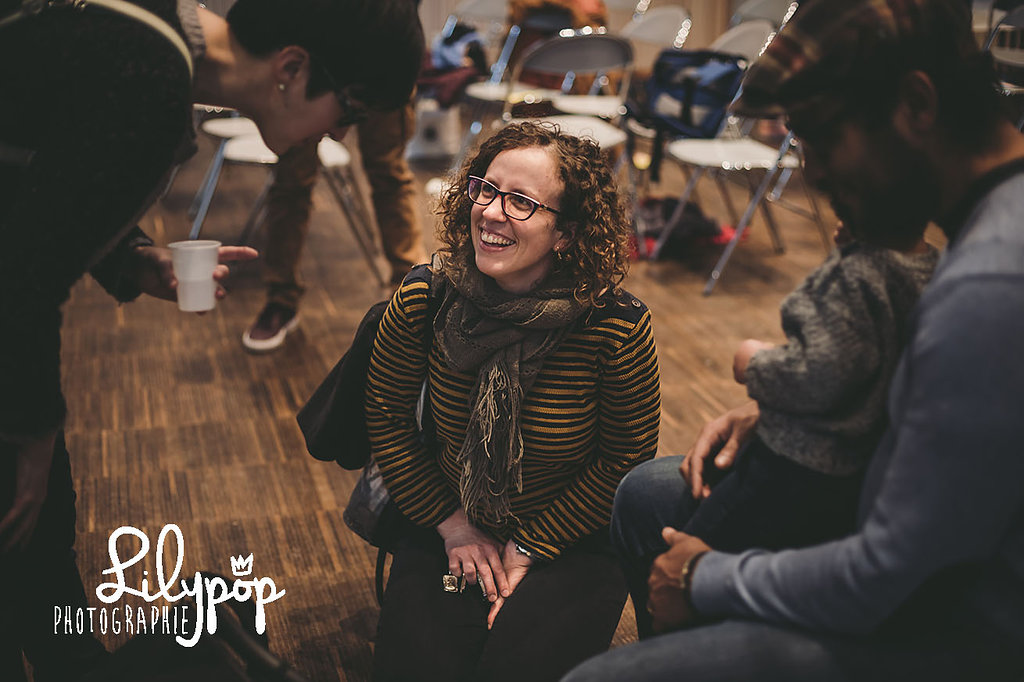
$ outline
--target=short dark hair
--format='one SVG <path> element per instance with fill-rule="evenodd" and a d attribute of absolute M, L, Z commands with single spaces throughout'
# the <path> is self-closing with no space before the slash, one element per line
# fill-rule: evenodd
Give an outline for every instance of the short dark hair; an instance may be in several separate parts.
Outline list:
<path fill-rule="evenodd" d="M 524 122 L 507 126 L 481 144 L 478 152 L 467 160 L 460 169 L 450 177 L 448 187 L 441 196 L 437 211 L 442 218 L 437 233 L 441 253 L 445 253 L 444 268 L 456 273 L 475 256 L 470 233 L 470 216 L 473 203 L 467 195 L 468 175 L 483 177 L 497 155 L 506 150 L 534 147 L 550 150 L 556 161 L 556 173 L 564 186 L 555 229 L 570 235 L 569 245 L 554 266 L 569 276 L 576 284 L 574 294 L 579 301 L 598 307 L 616 293 L 628 267 L 632 229 L 617 189 L 609 157 L 594 141 L 565 133 L 550 123 Z"/>
<path fill-rule="evenodd" d="M 424 51 L 424 41 L 415 0 L 238 0 L 228 12 L 227 19 L 231 32 L 245 50 L 260 58 L 289 45 L 302 46 L 310 55 L 310 77 L 307 95 L 311 97 L 336 88 L 344 90 L 355 99 L 374 109 L 394 109 L 408 101 L 420 70 Z"/>

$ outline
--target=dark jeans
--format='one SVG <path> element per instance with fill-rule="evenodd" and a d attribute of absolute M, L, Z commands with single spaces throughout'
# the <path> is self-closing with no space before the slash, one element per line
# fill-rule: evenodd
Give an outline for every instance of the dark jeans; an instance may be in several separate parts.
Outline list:
<path fill-rule="evenodd" d="M 419 680 L 470 681 L 554 681 L 578 663 L 608 648 L 625 604 L 626 590 L 622 574 L 604 532 L 587 538 L 550 563 L 532 568 L 500 611 L 490 632 L 485 625 L 490 606 L 477 587 L 469 584 L 461 595 L 442 591 L 442 577 L 449 566 L 441 539 L 434 530 L 418 529 L 397 545 L 382 608 L 374 660 L 373 680 L 412 682 Z"/>
<path fill-rule="evenodd" d="M 616 493 L 612 524 L 612 540 L 622 559 L 627 582 L 637 616 L 638 631 L 641 637 L 651 635 L 650 618 L 646 611 L 647 579 L 653 559 L 668 549 L 661 537 L 661 528 L 669 526 L 698 537 L 717 550 L 736 553 L 754 547 L 773 550 L 806 546 L 837 538 L 853 531 L 861 476 L 831 476 L 810 470 L 774 453 L 756 438 L 740 454 L 733 468 L 712 487 L 712 495 L 703 501 L 693 499 L 679 470 L 682 457 L 670 457 L 653 460 L 640 465 L 624 478 Z"/>
<path fill-rule="evenodd" d="M 900 682 L 909 680 L 1015 682 L 1024 678 L 1014 649 L 963 622 L 946 627 L 893 629 L 862 637 L 819 633 L 767 623 L 733 619 L 645 638 L 636 644 L 619 647 L 583 663 L 563 678 L 562 682 L 674 682 L 684 680 L 708 682 Z M 612 540 L 623 559 L 638 615 L 646 615 L 646 578 L 652 558 L 666 548 L 659 532 L 667 525 L 703 536 L 712 547 L 735 550 L 758 545 L 772 547 L 818 542 L 823 534 L 847 532 L 857 481 L 849 478 L 850 491 L 841 482 L 813 491 L 801 491 L 795 479 L 784 475 L 786 470 L 762 450 L 745 453 L 733 474 L 723 479 L 709 499 L 699 504 L 692 499 L 678 470 L 682 457 L 660 458 L 638 466 L 624 478 L 617 491 L 612 522 Z"/>
<path fill-rule="evenodd" d="M 36 682 L 75 680 L 100 664 L 108 654 L 102 646 L 91 634 L 64 634 L 63 626 L 54 634 L 54 606 L 71 607 L 73 613 L 88 606 L 82 582 L 75 561 L 75 493 L 73 489 L 68 452 L 61 432 L 56 440 L 47 493 L 34 533 L 27 548 L 19 554 L 0 554 L 0 584 L 4 592 L 4 603 L 0 610 L 0 680 L 13 682 L 26 679 L 21 658 L 22 652 L 31 664 Z M 0 514 L 5 514 L 12 502 L 14 478 L 14 452 L 10 445 L 0 445 Z"/>
<path fill-rule="evenodd" d="M 580 665 L 563 678 L 562 682 L 808 682 L 971 682 L 1020 682 L 1022 673 L 1019 667 L 1006 667 L 1007 653 L 991 643 L 968 632 L 951 632 L 893 639 L 832 635 L 743 620 L 728 620 L 648 638 L 637 643 L 613 649 Z"/>

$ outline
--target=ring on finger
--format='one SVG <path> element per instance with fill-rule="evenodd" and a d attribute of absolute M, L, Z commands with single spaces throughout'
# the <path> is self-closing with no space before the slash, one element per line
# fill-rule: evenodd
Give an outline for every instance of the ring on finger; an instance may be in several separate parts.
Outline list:
<path fill-rule="evenodd" d="M 449 572 L 442 576 L 442 586 L 444 591 L 448 593 L 455 593 L 460 591 L 459 584 L 461 579 Z"/>

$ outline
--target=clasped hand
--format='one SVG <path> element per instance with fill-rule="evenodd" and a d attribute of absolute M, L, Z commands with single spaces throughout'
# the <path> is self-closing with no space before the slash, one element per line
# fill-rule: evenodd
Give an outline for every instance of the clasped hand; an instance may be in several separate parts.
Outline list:
<path fill-rule="evenodd" d="M 506 598 L 510 596 L 527 573 L 532 563 L 531 559 L 517 551 L 512 539 L 503 545 L 491 535 L 473 525 L 469 520 L 464 511 L 460 509 L 439 525 L 437 529 L 443 540 L 449 563 L 449 572 L 453 575 L 465 578 L 467 583 L 480 585 L 483 594 L 491 603 L 487 624 L 490 629 Z"/>
<path fill-rule="evenodd" d="M 666 552 L 658 556 L 653 563 L 648 582 L 648 610 L 652 618 L 652 628 L 659 633 L 692 625 L 699 618 L 699 614 L 693 609 L 681 586 L 680 580 L 683 566 L 697 553 L 711 549 L 702 540 L 671 528 L 667 527 L 662 530 L 662 535 L 669 548 Z"/>

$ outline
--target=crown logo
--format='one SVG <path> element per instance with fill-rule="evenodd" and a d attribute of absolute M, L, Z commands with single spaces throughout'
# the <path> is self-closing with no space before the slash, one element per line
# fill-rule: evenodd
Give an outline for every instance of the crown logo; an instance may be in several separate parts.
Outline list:
<path fill-rule="evenodd" d="M 231 556 L 230 559 L 232 574 L 236 577 L 243 577 L 251 574 L 253 565 L 253 555 L 251 552 L 247 557 L 237 556 Z"/>

